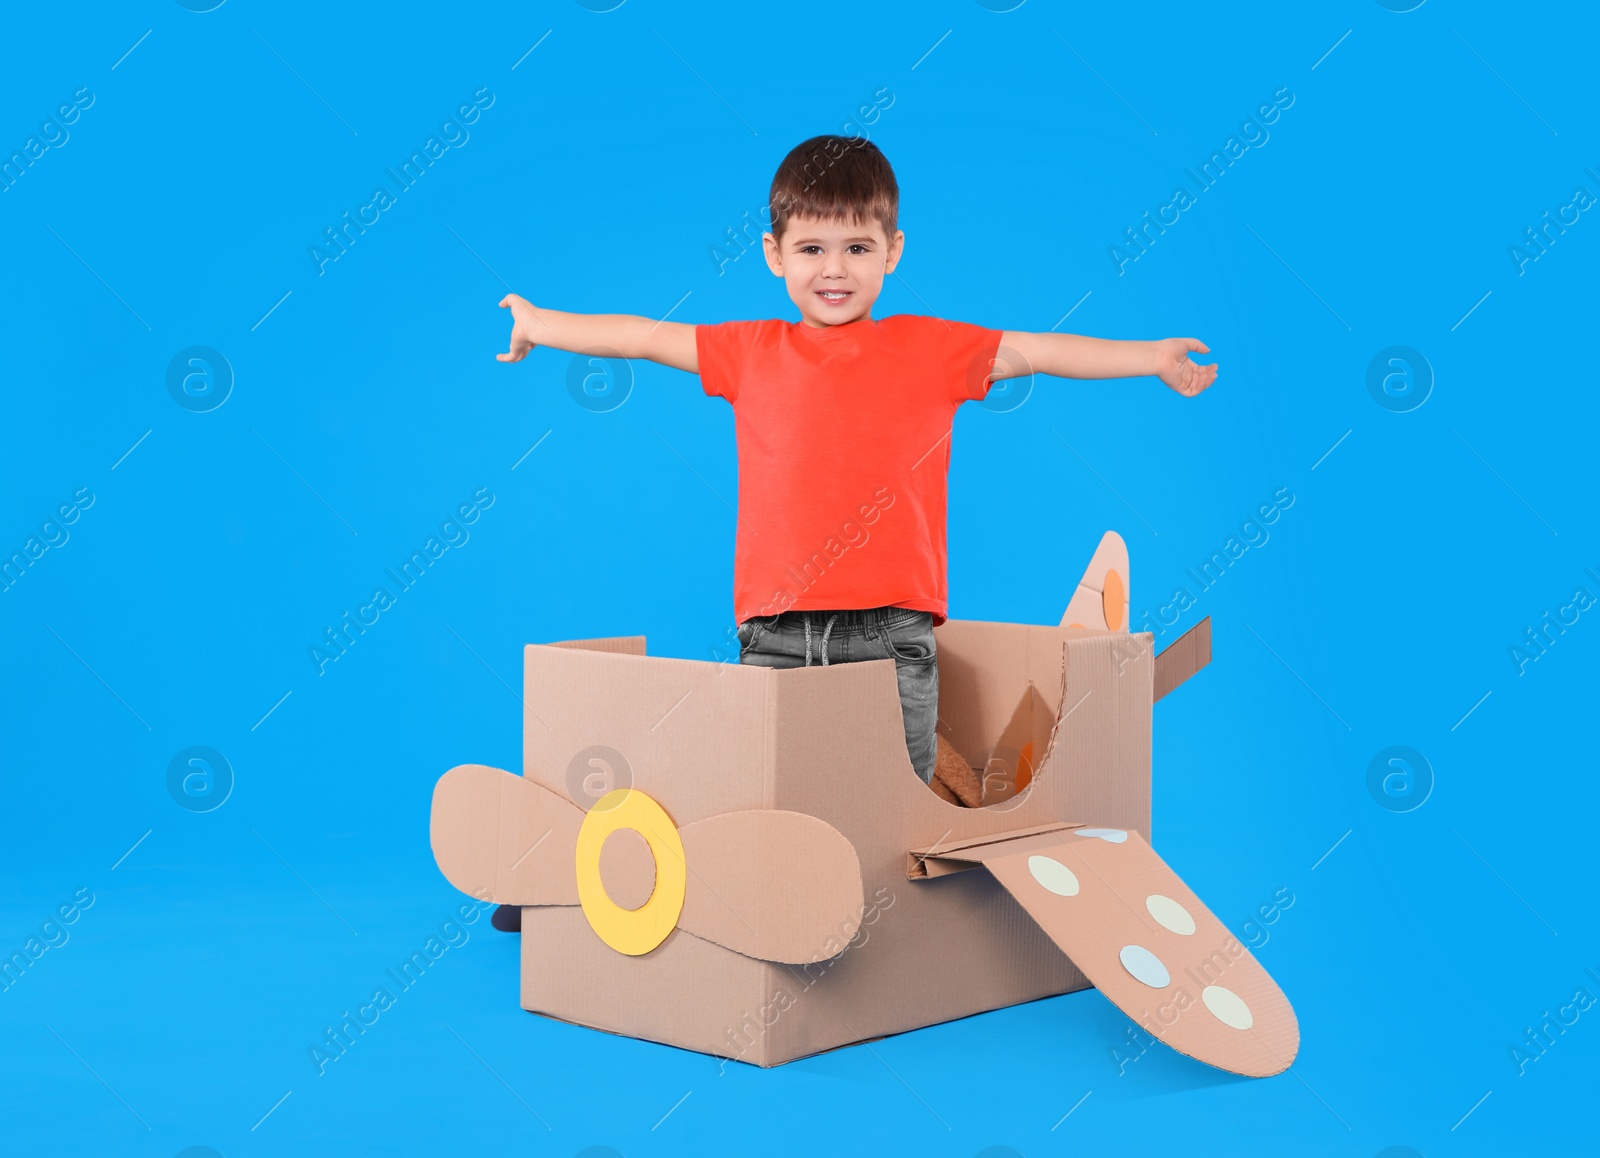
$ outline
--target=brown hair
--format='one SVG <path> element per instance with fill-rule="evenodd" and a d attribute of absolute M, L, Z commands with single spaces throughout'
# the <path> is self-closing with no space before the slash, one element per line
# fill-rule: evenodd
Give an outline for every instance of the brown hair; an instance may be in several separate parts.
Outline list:
<path fill-rule="evenodd" d="M 812 138 L 795 147 L 781 162 L 772 183 L 769 201 L 773 235 L 780 240 L 792 217 L 803 216 L 826 220 L 856 222 L 875 221 L 882 225 L 887 239 L 892 239 L 897 229 L 898 185 L 889 162 L 878 147 L 865 138 L 825 135 Z"/>

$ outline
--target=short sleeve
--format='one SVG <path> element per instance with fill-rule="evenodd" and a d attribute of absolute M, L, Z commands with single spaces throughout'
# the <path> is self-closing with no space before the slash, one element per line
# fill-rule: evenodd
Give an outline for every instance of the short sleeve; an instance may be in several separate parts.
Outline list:
<path fill-rule="evenodd" d="M 929 319 L 936 324 L 929 335 L 943 351 L 942 361 L 947 370 L 947 380 L 951 385 L 954 402 L 983 400 L 991 385 L 987 379 L 998 353 L 1002 337 L 1002 331 L 960 322 Z"/>
<path fill-rule="evenodd" d="M 698 367 L 705 395 L 725 397 L 731 404 L 736 401 L 745 367 L 759 334 L 761 323 L 749 321 L 734 321 L 716 324 L 695 326 Z"/>
<path fill-rule="evenodd" d="M 989 389 L 987 378 L 998 354 L 1003 334 L 1000 330 L 924 315 L 896 315 L 883 320 L 882 326 L 893 331 L 895 347 L 901 352 L 904 368 L 919 375 L 933 394 L 947 398 L 953 407 L 970 400 L 983 400 Z"/>

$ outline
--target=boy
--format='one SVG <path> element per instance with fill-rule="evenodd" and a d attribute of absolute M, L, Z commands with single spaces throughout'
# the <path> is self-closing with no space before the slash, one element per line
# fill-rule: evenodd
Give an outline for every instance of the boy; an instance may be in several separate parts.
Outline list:
<path fill-rule="evenodd" d="M 901 315 L 875 321 L 870 310 L 903 253 L 896 178 L 880 150 L 867 140 L 820 135 L 799 145 L 782 161 L 771 187 L 772 231 L 763 235 L 766 261 L 800 311 L 801 322 L 745 321 L 700 326 L 619 315 L 577 315 L 539 309 L 515 294 L 500 301 L 515 318 L 506 362 L 518 362 L 537 344 L 575 352 L 601 347 L 700 374 L 705 394 L 725 397 L 734 408 L 740 480 L 734 595 L 742 662 L 777 668 L 888 658 L 895 660 L 909 758 L 917 775 L 928 784 L 935 769 L 938 684 L 934 628 L 946 620 L 946 481 L 953 416 L 961 401 L 982 400 L 993 381 L 1039 373 L 1080 379 L 1156 375 L 1169 387 L 1189 397 L 1213 383 L 1218 367 L 1189 361 L 1188 352 L 1210 352 L 1199 340 L 1112 341 L 1067 334 L 1002 331 L 928 317 Z"/>

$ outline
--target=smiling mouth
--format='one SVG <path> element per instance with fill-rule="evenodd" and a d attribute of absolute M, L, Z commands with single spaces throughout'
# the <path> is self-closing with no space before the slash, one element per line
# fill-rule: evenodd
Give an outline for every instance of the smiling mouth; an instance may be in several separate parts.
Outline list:
<path fill-rule="evenodd" d="M 853 291 L 817 291 L 817 295 L 825 304 L 836 305 L 844 303 L 853 295 Z"/>

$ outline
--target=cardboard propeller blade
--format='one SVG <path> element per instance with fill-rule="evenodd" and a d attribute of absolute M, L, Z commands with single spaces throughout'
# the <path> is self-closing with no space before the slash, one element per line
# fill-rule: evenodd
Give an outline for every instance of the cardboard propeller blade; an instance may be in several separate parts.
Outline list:
<path fill-rule="evenodd" d="M 856 931 L 864 911 L 859 861 L 853 846 L 838 830 L 814 816 L 781 810 L 755 810 L 718 814 L 676 829 L 682 848 L 683 901 L 676 928 L 758 960 L 804 965 L 838 955 Z M 436 863 L 455 887 L 481 899 L 522 906 L 580 905 L 576 849 L 587 814 L 565 798 L 519 775 L 482 765 L 462 765 L 448 771 L 436 785 L 430 826 Z M 614 857 L 603 855 L 593 866 L 607 895 L 618 905 L 623 899 L 647 904 L 663 871 L 650 852 L 630 851 L 625 841 Z M 624 825 L 614 835 L 636 831 Z"/>
<path fill-rule="evenodd" d="M 437 864 L 453 886 L 481 900 L 520 905 L 579 904 L 573 865 L 573 850 L 585 813 L 570 801 L 528 779 L 503 770 L 481 765 L 460 765 L 446 772 L 435 785 L 430 822 L 431 843 Z"/>
<path fill-rule="evenodd" d="M 680 925 L 686 930 L 753 958 L 803 965 L 836 956 L 856 932 L 862 917 L 864 893 L 857 854 L 849 840 L 829 824 L 810 815 L 785 810 L 728 812 L 686 825 L 681 831 L 689 878 Z"/>
<path fill-rule="evenodd" d="M 1108 531 L 1102 538 L 1072 596 L 1060 623 L 1061 627 L 1077 627 L 1115 631 L 1128 631 L 1130 612 L 1129 561 L 1126 543 L 1115 531 Z"/>
<path fill-rule="evenodd" d="M 1022 835 L 961 848 L 922 850 L 912 854 L 935 863 L 966 862 L 985 866 L 1101 992 L 1147 1032 L 1183 1053 L 1224 1070 L 1258 1078 L 1282 1072 L 1294 1061 L 1299 1045 L 1298 1022 L 1286 997 L 1257 961 L 1135 831 L 1075 827 L 1065 831 Z"/>

